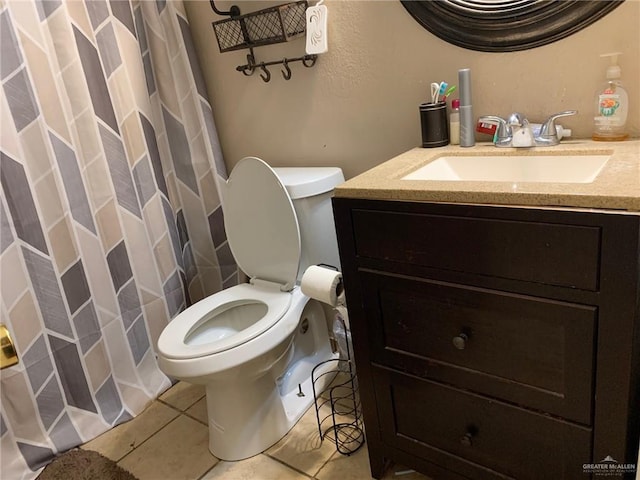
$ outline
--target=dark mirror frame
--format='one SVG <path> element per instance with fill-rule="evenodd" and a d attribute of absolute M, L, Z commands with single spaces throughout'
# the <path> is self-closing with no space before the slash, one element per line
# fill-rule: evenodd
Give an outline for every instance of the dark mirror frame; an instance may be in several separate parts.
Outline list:
<path fill-rule="evenodd" d="M 467 49 L 488 52 L 509 52 L 530 49 L 551 43 L 575 33 L 601 18 L 622 4 L 623 0 L 505 0 L 500 2 L 485 0 L 400 0 L 404 7 L 422 26 L 435 35 L 450 43 Z"/>

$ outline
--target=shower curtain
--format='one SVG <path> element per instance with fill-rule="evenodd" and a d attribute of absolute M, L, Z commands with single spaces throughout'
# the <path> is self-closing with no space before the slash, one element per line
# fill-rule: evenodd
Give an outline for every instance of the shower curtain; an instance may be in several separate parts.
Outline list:
<path fill-rule="evenodd" d="M 137 414 L 171 384 L 158 368 L 153 349 L 164 325 L 190 303 L 238 282 L 238 272 L 227 243 L 217 185 L 227 175 L 182 1 L 58 0 L 0 0 L 0 181 L 0 320 L 11 332 L 21 363 L 0 371 L 0 479 L 31 479 L 57 454 L 85 442 Z"/>

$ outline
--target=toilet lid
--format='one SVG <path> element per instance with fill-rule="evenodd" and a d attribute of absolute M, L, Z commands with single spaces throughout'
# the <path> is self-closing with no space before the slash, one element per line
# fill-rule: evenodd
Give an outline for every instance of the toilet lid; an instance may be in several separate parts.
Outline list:
<path fill-rule="evenodd" d="M 224 223 L 229 244 L 233 255 L 240 268 L 250 277 L 277 283 L 284 286 L 284 290 L 291 290 L 295 284 L 299 266 L 301 249 L 299 226 L 291 199 L 286 189 L 272 168 L 263 161 L 254 157 L 245 157 L 235 166 L 222 190 L 224 194 Z"/>

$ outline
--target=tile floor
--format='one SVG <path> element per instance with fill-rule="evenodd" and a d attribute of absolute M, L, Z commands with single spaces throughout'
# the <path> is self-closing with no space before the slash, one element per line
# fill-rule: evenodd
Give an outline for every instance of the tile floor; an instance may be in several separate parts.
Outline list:
<path fill-rule="evenodd" d="M 212 456 L 208 449 L 208 433 L 204 387 L 179 382 L 154 401 L 144 412 L 129 422 L 122 424 L 85 444 L 82 448 L 96 451 L 113 460 L 141 480 L 370 480 L 370 476 L 366 446 L 351 456 L 340 455 L 330 441 L 321 442 L 317 431 L 315 409 L 311 408 L 298 423 L 280 442 L 261 454 L 240 462 L 224 462 Z M 385 480 L 430 480 L 424 476 L 400 466 L 392 466 L 385 476 Z"/>

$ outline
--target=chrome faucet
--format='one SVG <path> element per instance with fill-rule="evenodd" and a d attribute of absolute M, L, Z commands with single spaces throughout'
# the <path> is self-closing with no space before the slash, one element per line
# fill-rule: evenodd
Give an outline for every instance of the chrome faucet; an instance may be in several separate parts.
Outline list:
<path fill-rule="evenodd" d="M 494 142 L 495 146 L 500 147 L 510 147 L 513 135 L 511 126 L 506 123 L 508 122 L 501 117 L 492 115 L 486 115 L 480 117 L 478 121 L 482 123 L 488 123 L 497 125 L 497 129 L 494 138 Z"/>
<path fill-rule="evenodd" d="M 557 118 L 574 115 L 578 113 L 577 110 L 570 110 L 554 114 L 547 118 L 541 127 L 539 132 L 534 138 L 536 146 L 553 146 L 559 144 L 560 140 L 558 137 L 555 121 Z"/>
<path fill-rule="evenodd" d="M 507 120 L 507 124 L 512 128 L 512 134 L 511 147 L 531 147 L 534 143 L 534 136 L 528 120 L 521 114 L 516 112 L 511 114 Z"/>
<path fill-rule="evenodd" d="M 501 117 L 493 115 L 480 116 L 479 122 L 488 123 L 497 125 L 497 130 L 494 139 L 495 146 L 500 147 L 517 147 L 550 146 L 557 145 L 560 141 L 557 134 L 555 120 L 558 118 L 577 114 L 577 110 L 572 110 L 554 114 L 547 118 L 538 131 L 534 132 L 527 118 L 523 115 L 516 112 L 511 114 L 506 120 Z"/>
<path fill-rule="evenodd" d="M 489 115 L 483 116 L 479 118 L 479 122 L 488 123 L 497 125 L 497 130 L 494 139 L 495 146 L 500 147 L 532 147 L 534 142 L 533 133 L 528 120 L 521 114 L 516 112 L 511 114 L 506 120 L 499 116 Z"/>

